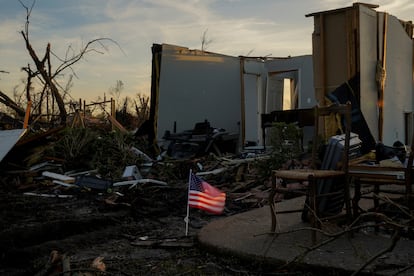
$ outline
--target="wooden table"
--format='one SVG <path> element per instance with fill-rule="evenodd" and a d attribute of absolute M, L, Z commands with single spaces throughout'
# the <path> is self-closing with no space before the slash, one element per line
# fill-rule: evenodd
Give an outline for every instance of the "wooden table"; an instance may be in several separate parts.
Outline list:
<path fill-rule="evenodd" d="M 359 201 L 361 198 L 361 185 L 363 184 L 372 185 L 374 189 L 374 194 L 378 195 L 380 191 L 380 186 L 387 185 L 398 185 L 404 187 L 403 195 L 408 199 L 412 192 L 411 182 L 412 168 L 411 171 L 406 167 L 383 166 L 376 164 L 374 160 L 363 160 L 357 163 L 349 163 L 349 176 L 354 182 L 354 196 L 352 200 L 354 218 L 359 215 Z M 374 207 L 379 208 L 379 198 L 374 196 Z"/>

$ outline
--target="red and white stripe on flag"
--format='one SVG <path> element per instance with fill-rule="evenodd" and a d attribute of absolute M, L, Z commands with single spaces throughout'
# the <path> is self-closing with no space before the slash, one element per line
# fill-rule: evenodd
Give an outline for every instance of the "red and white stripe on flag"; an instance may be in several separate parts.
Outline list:
<path fill-rule="evenodd" d="M 214 187 L 199 177 L 191 173 L 190 185 L 188 203 L 190 207 L 201 209 L 207 212 L 214 214 L 221 214 L 224 209 L 226 197 L 225 193 Z"/>

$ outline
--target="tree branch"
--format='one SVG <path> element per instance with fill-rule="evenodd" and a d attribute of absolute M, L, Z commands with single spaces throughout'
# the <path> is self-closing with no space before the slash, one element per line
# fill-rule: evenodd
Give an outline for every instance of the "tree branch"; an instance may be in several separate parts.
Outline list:
<path fill-rule="evenodd" d="M 356 271 L 352 274 L 350 275 L 353 276 L 357 275 L 370 264 L 378 258 L 384 254 L 393 250 L 397 243 L 400 239 L 401 235 L 401 231 L 402 230 L 398 229 L 394 232 L 390 245 L 386 248 L 374 255 L 367 261 Z"/>
<path fill-rule="evenodd" d="M 1 90 L 0 93 L 0 102 L 13 109 L 20 117 L 24 117 L 26 113 L 25 110 L 20 107 L 10 98 L 4 93 Z"/>
<path fill-rule="evenodd" d="M 384 254 L 392 251 L 397 243 L 401 236 L 401 232 L 407 225 L 398 223 L 382 213 L 369 212 L 360 215 L 348 226 L 342 231 L 334 233 L 329 233 L 318 228 L 308 227 L 304 227 L 287 231 L 280 232 L 276 233 L 269 233 L 275 235 L 275 239 L 278 235 L 285 234 L 306 230 L 315 231 L 320 233 L 329 238 L 307 248 L 303 253 L 299 254 L 285 264 L 278 268 L 283 269 L 303 258 L 308 254 L 313 251 L 333 241 L 347 233 L 351 233 L 359 230 L 364 228 L 371 227 L 388 225 L 394 229 L 394 234 L 390 245 L 373 256 L 360 267 L 357 272 L 352 275 L 356 275 L 378 258 Z M 362 222 L 370 220 L 379 221 L 377 224 L 373 225 L 364 224 L 356 225 Z M 268 248 L 266 252 L 270 249 L 270 244 L 275 240 L 273 239 L 270 243 Z"/>
<path fill-rule="evenodd" d="M 49 87 L 53 96 L 54 96 L 59 109 L 61 121 L 61 124 L 66 124 L 67 114 L 64 103 L 63 99 L 60 94 L 50 75 L 47 71 L 44 66 L 44 62 L 40 61 L 37 55 L 29 42 L 28 37 L 28 33 L 21 31 L 21 33 L 25 41 L 26 47 L 31 57 L 35 64 L 37 69 L 45 82 Z M 50 61 L 50 54 L 49 56 L 50 48 L 50 44 L 47 45 L 45 57 L 47 58 L 42 61 L 48 60 L 48 64 Z"/>
<path fill-rule="evenodd" d="M 72 58 L 63 60 L 61 59 L 56 55 L 52 52 L 53 55 L 57 58 L 63 62 L 56 70 L 52 77 L 53 78 L 57 75 L 59 74 L 66 69 L 71 67 L 74 64 L 81 60 L 85 54 L 92 52 L 103 54 L 103 52 L 101 52 L 93 48 L 90 48 L 93 44 L 98 43 L 105 49 L 105 47 L 102 43 L 102 41 L 109 41 L 115 44 L 122 50 L 118 43 L 115 41 L 109 38 L 99 38 L 89 41 L 83 49 L 81 49 L 79 54 L 73 56 Z"/>

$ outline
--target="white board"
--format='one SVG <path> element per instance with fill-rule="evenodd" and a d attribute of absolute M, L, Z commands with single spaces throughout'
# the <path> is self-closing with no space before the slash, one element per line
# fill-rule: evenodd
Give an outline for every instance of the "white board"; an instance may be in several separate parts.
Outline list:
<path fill-rule="evenodd" d="M 10 130 L 0 130 L 0 163 L 7 154 L 14 146 L 24 134 L 26 131 L 26 129 L 14 129 Z"/>

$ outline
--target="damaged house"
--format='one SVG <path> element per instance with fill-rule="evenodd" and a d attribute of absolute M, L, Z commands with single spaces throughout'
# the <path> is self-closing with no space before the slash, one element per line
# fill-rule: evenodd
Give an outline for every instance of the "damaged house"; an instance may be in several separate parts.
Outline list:
<path fill-rule="evenodd" d="M 236 152 L 250 145 L 265 146 L 262 115 L 289 110 L 309 109 L 317 104 L 324 105 L 332 101 L 351 101 L 353 105 L 353 130 L 362 138 L 365 152 L 373 148 L 377 141 L 391 146 L 396 140 L 408 145 L 413 132 L 413 44 L 412 40 L 413 26 L 411 22 L 403 21 L 384 12 L 375 11 L 378 5 L 355 3 L 350 7 L 313 13 L 305 16 L 314 18 L 314 29 L 312 39 L 313 51 L 312 55 L 282 58 L 236 57 L 165 44 L 153 44 L 151 103 L 150 120 L 154 143 L 163 143 L 166 133 L 175 134 L 194 129 L 197 123 L 208 121 L 208 125 L 223 131 L 221 138 L 230 137 L 237 140 Z"/>
<path fill-rule="evenodd" d="M 358 128 L 362 137 L 368 148 L 375 142 L 381 142 L 387 145 L 391 145 L 396 141 L 400 141 L 405 144 L 410 144 L 413 128 L 413 113 L 414 109 L 413 86 L 413 26 L 411 21 L 403 21 L 385 12 L 375 11 L 380 6 L 371 4 L 355 3 L 350 7 L 320 12 L 305 15 L 314 19 L 314 31 L 312 36 L 315 92 L 315 97 L 320 104 L 326 104 L 327 99 L 343 101 L 350 100 L 353 104 L 353 131 Z M 332 95 L 332 91 L 342 86 L 343 91 L 336 90 L 337 95 Z M 357 118 L 356 114 L 362 115 L 364 122 Z"/>
<path fill-rule="evenodd" d="M 280 58 L 236 57 L 164 44 L 154 44 L 152 48 L 153 55 L 150 121 L 154 130 L 154 139 L 159 143 L 168 135 L 185 132 L 194 128 L 197 123 L 203 122 L 223 132 L 220 138 L 224 140 L 232 140 L 237 145 L 232 147 L 230 151 L 239 151 L 246 145 L 263 145 L 263 140 L 261 124 L 261 114 L 277 110 L 301 108 L 308 108 L 315 105 L 312 68 L 312 56 L 308 55 L 295 57 Z"/>

